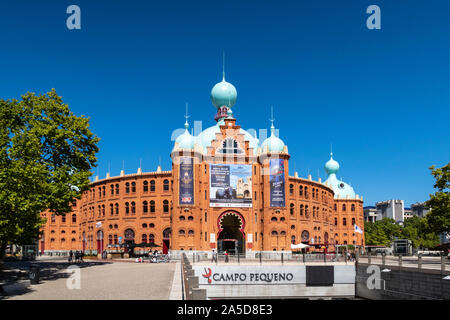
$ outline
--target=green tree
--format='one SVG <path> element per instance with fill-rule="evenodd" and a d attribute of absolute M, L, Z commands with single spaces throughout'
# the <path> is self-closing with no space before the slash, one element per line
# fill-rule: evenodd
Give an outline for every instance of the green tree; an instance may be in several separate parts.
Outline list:
<path fill-rule="evenodd" d="M 411 240 L 414 248 L 431 248 L 436 247 L 439 243 L 439 236 L 433 232 L 429 225 L 428 217 L 421 218 L 414 216 L 405 220 L 402 229 L 402 238 Z"/>
<path fill-rule="evenodd" d="M 435 166 L 430 167 L 432 174 L 436 180 L 434 186 L 437 190 L 434 194 L 430 195 L 430 199 L 426 203 L 427 206 L 431 208 L 431 212 L 427 216 L 430 226 L 435 233 L 450 232 L 450 194 L 449 190 L 450 184 L 450 163 L 449 163 L 441 168 L 435 168 Z"/>
<path fill-rule="evenodd" d="M 88 189 L 90 171 L 97 161 L 95 154 L 98 150 L 97 144 L 99 140 L 89 129 L 89 119 L 83 116 L 75 116 L 54 90 L 43 95 L 28 93 L 22 96 L 22 100 L 0 100 L 0 261 L 3 260 L 7 243 L 29 244 L 38 237 L 40 227 L 43 222 L 39 214 L 47 209 L 57 214 L 65 214 L 71 211 L 71 204 L 74 199 L 80 197 L 82 191 Z"/>

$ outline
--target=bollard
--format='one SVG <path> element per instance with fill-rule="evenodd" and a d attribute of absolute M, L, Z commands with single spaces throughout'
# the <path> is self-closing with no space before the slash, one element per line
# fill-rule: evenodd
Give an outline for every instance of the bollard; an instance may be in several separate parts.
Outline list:
<path fill-rule="evenodd" d="M 344 253 L 344 260 L 347 265 L 347 251 L 345 248 Z"/>
<path fill-rule="evenodd" d="M 240 264 L 240 253 L 239 252 L 237 253 L 238 259 L 238 264 Z"/>
<path fill-rule="evenodd" d="M 382 252 L 382 266 L 385 267 L 386 261 L 385 262 L 386 257 L 386 253 L 384 252 Z"/>
<path fill-rule="evenodd" d="M 281 256 L 281 262 L 283 266 L 284 260 L 284 256 L 282 251 Z"/>
<path fill-rule="evenodd" d="M 194 288 L 192 288 L 192 294 L 191 296 L 192 300 L 206 300 L 207 298 L 206 289 Z"/>
<path fill-rule="evenodd" d="M 398 264 L 401 269 L 402 266 L 402 257 L 400 254 L 399 257 Z"/>
<path fill-rule="evenodd" d="M 418 256 L 418 270 L 420 271 L 422 268 L 422 254 L 421 252 Z"/>
<path fill-rule="evenodd" d="M 303 261 L 304 265 L 306 262 L 305 251 L 302 251 Z"/>
<path fill-rule="evenodd" d="M 445 261 L 444 257 L 445 257 L 442 253 L 441 258 L 441 274 L 444 274 L 445 272 Z"/>
<path fill-rule="evenodd" d="M 260 266 L 262 263 L 262 254 L 260 250 L 259 254 Z"/>
<path fill-rule="evenodd" d="M 368 264 L 371 265 L 371 252 L 368 252 Z"/>

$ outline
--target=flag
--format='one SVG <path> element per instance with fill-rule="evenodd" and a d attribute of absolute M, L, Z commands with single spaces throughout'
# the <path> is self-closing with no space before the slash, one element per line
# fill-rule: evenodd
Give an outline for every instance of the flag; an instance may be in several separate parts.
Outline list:
<path fill-rule="evenodd" d="M 355 224 L 354 227 L 354 231 L 358 233 L 363 234 L 363 233 L 362 229 Z"/>

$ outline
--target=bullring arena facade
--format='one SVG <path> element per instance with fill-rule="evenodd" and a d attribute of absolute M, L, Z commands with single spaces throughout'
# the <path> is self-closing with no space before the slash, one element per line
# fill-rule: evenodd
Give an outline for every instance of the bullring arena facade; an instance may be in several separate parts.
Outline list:
<path fill-rule="evenodd" d="M 301 178 L 297 175 L 288 176 L 290 155 L 287 147 L 279 137 L 272 121 L 270 136 L 262 141 L 240 127 L 233 115 L 232 108 L 236 102 L 237 92 L 233 85 L 227 82 L 224 76 L 222 81 L 215 85 L 211 93 L 212 103 L 218 109 L 215 118 L 216 124 L 195 135 L 189 133 L 187 119 L 184 132 L 176 138 L 171 154 L 172 170 L 168 171 L 143 172 L 139 168 L 136 174 L 122 174 L 92 181 L 89 189 L 83 192 L 80 199 L 73 202 L 73 212 L 64 216 L 44 212 L 40 215 L 46 219 L 39 242 L 40 251 L 44 253 L 83 250 L 88 253 L 99 254 L 106 250 L 110 252 L 128 250 L 124 244 L 153 243 L 159 245 L 158 250 L 176 256 L 182 251 L 191 250 L 198 252 L 239 252 L 246 256 L 253 256 L 255 252 L 264 251 L 290 252 L 292 244 L 305 243 L 329 250 L 336 249 L 335 245 L 355 244 L 364 246 L 364 234 L 355 232 L 355 225 L 363 229 L 363 201 L 350 186 L 336 177 L 339 165 L 332 157 L 324 166 L 329 178 L 325 181 L 313 181 L 311 177 Z"/>

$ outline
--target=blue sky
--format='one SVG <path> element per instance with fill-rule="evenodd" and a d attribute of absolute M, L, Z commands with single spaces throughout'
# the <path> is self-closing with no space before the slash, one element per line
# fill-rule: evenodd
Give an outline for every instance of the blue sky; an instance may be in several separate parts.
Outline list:
<path fill-rule="evenodd" d="M 143 171 L 154 171 L 160 160 L 164 171 L 171 169 L 170 153 L 173 143 L 170 138 L 173 130 L 184 126 L 185 102 L 189 103 L 190 123 L 202 119 L 204 128 L 214 125 L 215 110 L 209 99 L 211 87 L 221 79 L 222 53 L 226 52 L 226 79 L 237 87 L 238 99 L 233 111 L 238 123 L 244 128 L 265 129 L 270 127 L 270 106 L 274 104 L 275 124 L 291 155 L 290 172 L 298 171 L 300 176 L 326 177 L 323 166 L 328 159 L 332 142 L 334 157 L 342 166 L 337 175 L 352 185 L 368 206 L 385 199 L 404 199 L 407 206 L 414 202 L 427 200 L 433 189 L 433 181 L 428 166 L 444 166 L 450 160 L 450 25 L 448 21 L 450 2 L 446 0 L 421 1 L 367 1 L 363 0 L 327 1 L 206 0 L 202 1 L 102 1 L 98 0 L 42 1 L 21 0 L 0 2 L 0 97 L 4 99 L 16 98 L 28 91 L 43 93 L 55 88 L 76 114 L 91 116 L 91 129 L 101 138 L 98 173 L 102 179 L 110 166 L 112 175 L 118 175 L 124 162 L 126 174 L 136 172 L 141 160 Z M 81 30 L 67 30 L 66 25 L 66 7 L 75 3 L 81 7 Z M 381 30 L 368 30 L 366 8 L 373 3 L 381 7 Z"/>

